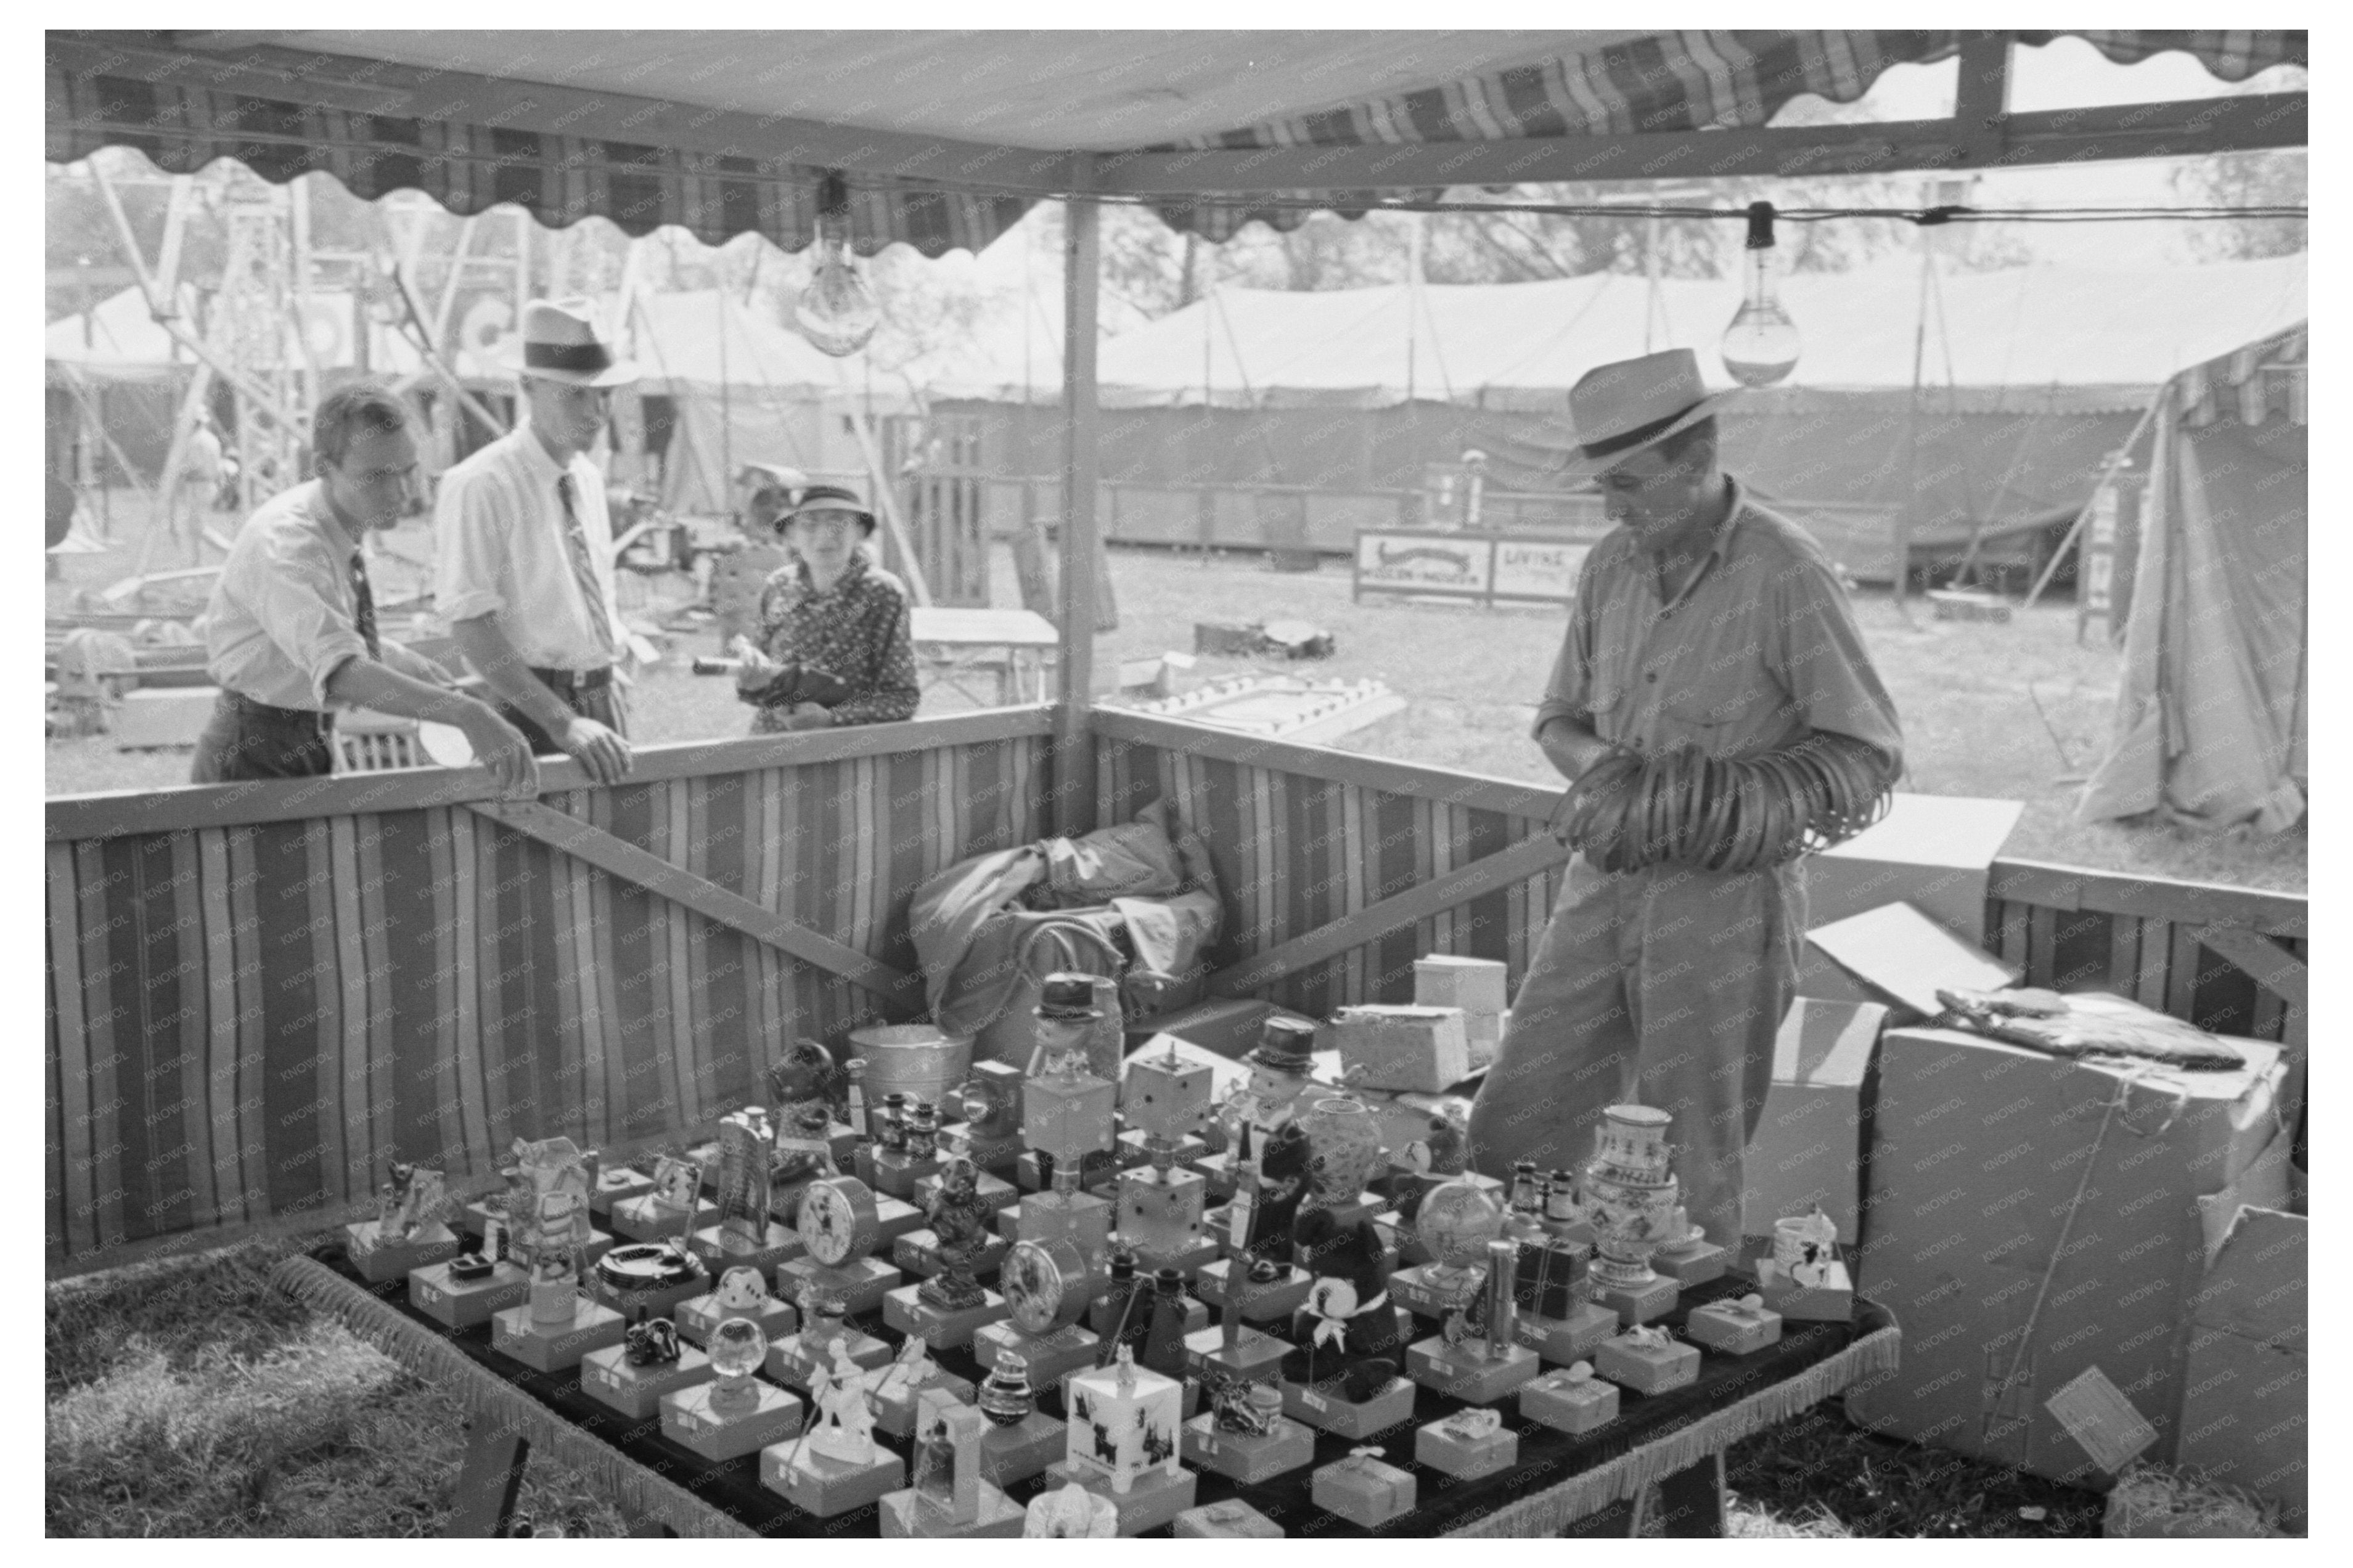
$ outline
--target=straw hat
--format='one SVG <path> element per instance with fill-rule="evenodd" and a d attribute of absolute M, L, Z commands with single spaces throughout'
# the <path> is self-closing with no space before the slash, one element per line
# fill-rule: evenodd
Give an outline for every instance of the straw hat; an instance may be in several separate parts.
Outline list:
<path fill-rule="evenodd" d="M 524 375 L 576 385 L 609 387 L 635 381 L 640 373 L 636 363 L 618 359 L 603 329 L 595 301 L 576 295 L 557 300 L 532 300 L 524 309 L 519 339 L 507 346 L 500 357 L 507 369 Z"/>
<path fill-rule="evenodd" d="M 1581 377 L 1569 391 L 1568 406 L 1573 439 L 1578 444 L 1560 471 L 1588 479 L 1711 416 L 1735 392 L 1707 393 L 1701 380 L 1696 354 L 1688 349 L 1678 349 L 1600 365 Z"/>

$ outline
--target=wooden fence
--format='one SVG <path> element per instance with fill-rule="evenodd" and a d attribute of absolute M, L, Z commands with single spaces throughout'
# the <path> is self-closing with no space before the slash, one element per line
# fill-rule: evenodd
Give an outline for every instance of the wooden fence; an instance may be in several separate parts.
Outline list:
<path fill-rule="evenodd" d="M 569 763 L 542 764 L 550 792 L 521 806 L 490 799 L 478 773 L 437 770 L 54 801 L 47 806 L 47 1239 L 53 1267 L 184 1232 L 250 1228 L 364 1200 L 391 1158 L 438 1160 L 455 1181 L 492 1173 L 515 1136 L 567 1135 L 587 1146 L 624 1147 L 697 1124 L 765 1093 L 758 1079 L 777 1041 L 923 1015 L 904 910 L 913 884 L 957 858 L 1044 834 L 1049 718 L 1038 709 L 641 752 L 628 784 L 595 790 Z"/>

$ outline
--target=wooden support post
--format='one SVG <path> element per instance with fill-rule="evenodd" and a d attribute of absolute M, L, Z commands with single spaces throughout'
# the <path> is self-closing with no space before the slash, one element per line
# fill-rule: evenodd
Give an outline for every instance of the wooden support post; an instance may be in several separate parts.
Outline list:
<path fill-rule="evenodd" d="M 1657 1506 L 1663 1534 L 1671 1538 L 1721 1538 L 1725 1532 L 1724 1497 L 1724 1454 L 1719 1450 L 1663 1479 L 1658 1486 Z"/>
<path fill-rule="evenodd" d="M 512 1428 L 494 1426 L 491 1415 L 475 1416 L 458 1479 L 457 1494 L 446 1535 L 450 1538 L 502 1538 L 511 1527 L 529 1449 L 529 1442 Z"/>
<path fill-rule="evenodd" d="M 1060 693 L 1056 727 L 1052 821 L 1059 834 L 1073 835 L 1092 828 L 1095 792 L 1093 747 L 1089 726 L 1097 585 L 1096 509 L 1098 498 L 1097 322 L 1100 282 L 1100 205 L 1083 193 L 1092 189 L 1097 171 L 1092 154 L 1072 154 L 1071 189 L 1065 226 L 1065 433 L 1062 479 L 1064 521 L 1061 534 Z"/>

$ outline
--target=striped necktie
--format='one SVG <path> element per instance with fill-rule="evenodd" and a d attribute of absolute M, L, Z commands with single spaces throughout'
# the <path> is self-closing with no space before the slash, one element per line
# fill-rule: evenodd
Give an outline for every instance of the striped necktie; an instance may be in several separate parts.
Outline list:
<path fill-rule="evenodd" d="M 587 609 L 588 616 L 609 660 L 617 657 L 617 647 L 602 586 L 592 563 L 591 548 L 575 504 L 574 478 L 568 473 L 559 476 L 556 486 L 565 520 L 568 552 L 575 576 Z"/>
<path fill-rule="evenodd" d="M 351 580 L 354 599 L 354 622 L 371 659 L 381 662 L 382 655 L 372 589 L 362 552 L 355 549 L 350 559 Z"/>

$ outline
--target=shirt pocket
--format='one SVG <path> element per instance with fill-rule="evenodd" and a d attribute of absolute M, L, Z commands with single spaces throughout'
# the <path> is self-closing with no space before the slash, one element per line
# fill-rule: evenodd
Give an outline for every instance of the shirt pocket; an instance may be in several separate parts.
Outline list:
<path fill-rule="evenodd" d="M 1639 632 L 1623 611 L 1613 607 L 1600 616 L 1594 640 L 1589 673 L 1588 699 L 1589 711 L 1597 718 L 1618 714 L 1636 680 L 1640 658 L 1638 646 Z"/>

